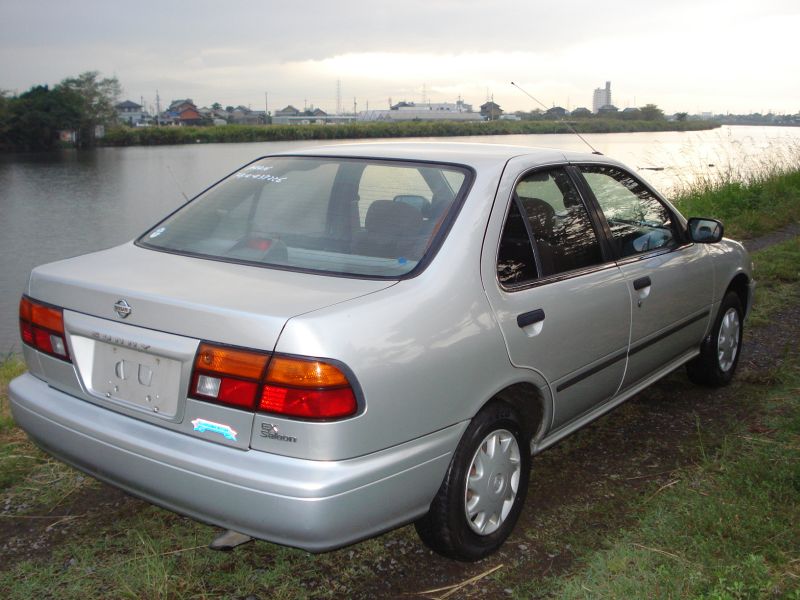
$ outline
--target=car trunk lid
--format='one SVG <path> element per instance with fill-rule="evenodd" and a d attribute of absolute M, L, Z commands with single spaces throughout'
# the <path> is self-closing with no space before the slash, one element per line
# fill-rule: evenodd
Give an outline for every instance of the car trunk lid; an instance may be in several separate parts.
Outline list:
<path fill-rule="evenodd" d="M 57 358 L 27 354 L 31 371 L 54 387 L 114 411 L 215 442 L 246 449 L 251 444 L 253 412 L 187 398 L 196 349 L 200 340 L 272 352 L 287 319 L 393 286 L 392 281 L 350 279 L 284 271 L 202 259 L 149 250 L 127 245 L 39 267 L 32 272 L 28 293 L 33 299 L 64 308 L 64 324 L 72 365 Z M 124 300 L 130 311 L 114 311 L 119 301 Z"/>
<path fill-rule="evenodd" d="M 393 282 L 325 276 L 263 268 L 184 256 L 140 248 L 131 243 L 115 248 L 38 267 L 31 274 L 29 294 L 34 298 L 71 310 L 132 325 L 198 339 L 271 351 L 284 324 L 289 318 L 393 286 Z M 122 299 L 130 306 L 130 314 L 123 318 L 114 311 L 115 304 Z"/>

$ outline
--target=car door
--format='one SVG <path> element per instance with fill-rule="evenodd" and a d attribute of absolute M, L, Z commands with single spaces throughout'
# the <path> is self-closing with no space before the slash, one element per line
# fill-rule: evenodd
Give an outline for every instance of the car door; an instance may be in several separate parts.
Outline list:
<path fill-rule="evenodd" d="M 617 166 L 596 164 L 578 166 L 604 218 L 619 267 L 629 286 L 633 300 L 631 339 L 627 370 L 622 388 L 628 388 L 698 346 L 707 328 L 711 312 L 714 277 L 712 261 L 708 260 L 703 244 L 691 244 L 684 232 L 685 227 L 680 217 L 652 190 L 632 174 Z"/>
<path fill-rule="evenodd" d="M 561 426 L 614 396 L 620 386 L 625 368 L 630 322 L 630 297 L 624 277 L 611 258 L 569 173 L 562 165 L 526 171 L 522 159 L 511 160 L 499 189 L 485 243 L 482 275 L 487 296 L 500 325 L 511 361 L 516 366 L 536 371 L 549 382 L 554 401 L 552 427 Z"/>

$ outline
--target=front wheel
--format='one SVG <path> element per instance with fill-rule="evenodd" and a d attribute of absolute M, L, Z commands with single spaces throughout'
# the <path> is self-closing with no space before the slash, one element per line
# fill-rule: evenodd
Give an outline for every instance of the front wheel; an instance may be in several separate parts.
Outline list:
<path fill-rule="evenodd" d="M 691 381 L 698 384 L 718 387 L 727 385 L 733 377 L 740 357 L 743 333 L 743 309 L 738 295 L 730 290 L 723 299 L 712 330 L 703 343 L 700 355 L 687 364 L 687 372 Z"/>
<path fill-rule="evenodd" d="M 435 551 L 448 557 L 466 561 L 478 560 L 496 551 L 512 531 L 521 511 L 527 491 L 530 467 L 530 455 L 528 440 L 516 411 L 501 402 L 488 406 L 476 415 L 460 441 L 444 479 L 427 515 L 414 524 L 423 542 Z"/>

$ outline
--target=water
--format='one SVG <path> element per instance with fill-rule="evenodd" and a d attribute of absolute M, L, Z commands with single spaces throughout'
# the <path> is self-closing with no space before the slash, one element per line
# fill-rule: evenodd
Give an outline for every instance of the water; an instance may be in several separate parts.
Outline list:
<path fill-rule="evenodd" d="M 19 349 L 17 317 L 19 296 L 24 291 L 29 271 L 37 265 L 116 245 L 131 239 L 184 202 L 183 193 L 189 198 L 241 165 L 260 155 L 297 148 L 353 142 L 306 141 L 263 143 L 97 149 L 93 151 L 67 151 L 44 155 L 0 155 L 0 354 Z M 800 128 L 723 127 L 717 130 L 697 132 L 594 134 L 584 136 L 602 153 L 626 163 L 665 194 L 700 177 L 717 177 L 730 171 L 740 176 L 773 160 L 782 160 L 800 147 Z M 438 141 L 467 141 L 549 147 L 585 151 L 585 145 L 573 134 L 434 138 Z"/>

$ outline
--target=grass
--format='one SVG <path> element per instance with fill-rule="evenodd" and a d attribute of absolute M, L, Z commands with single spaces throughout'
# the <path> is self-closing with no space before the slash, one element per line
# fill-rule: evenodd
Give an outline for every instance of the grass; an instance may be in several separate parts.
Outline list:
<path fill-rule="evenodd" d="M 92 483 L 92 480 L 43 453 L 30 442 L 22 431 L 16 427 L 11 416 L 7 391 L 7 386 L 11 379 L 25 371 L 25 365 L 19 356 L 9 355 L 0 364 L 0 499 L 5 505 L 14 506 L 13 514 L 22 515 L 35 510 L 43 505 L 53 509 L 60 503 L 60 499 L 72 493 L 81 486 Z M 4 506 L 0 503 L 0 517 L 3 513 Z"/>
<path fill-rule="evenodd" d="M 102 141 L 102 145 L 115 146 L 278 141 L 320 139 L 351 139 L 526 134 L 571 133 L 569 126 L 561 121 L 498 121 L 484 122 L 422 121 L 388 122 L 372 122 L 331 125 L 284 125 L 254 126 L 232 125 L 213 127 L 152 127 L 144 128 L 116 127 L 109 130 Z M 670 121 L 629 121 L 617 119 L 592 119 L 570 121 L 580 133 L 606 133 L 652 131 L 683 131 L 704 130 L 719 127 L 718 123 L 707 121 L 674 122 Z"/>
<path fill-rule="evenodd" d="M 735 388 L 737 404 L 751 407 L 758 419 L 726 424 L 721 433 L 698 426 L 695 438 L 674 448 L 676 454 L 689 456 L 688 465 L 670 471 L 668 481 L 647 485 L 638 492 L 620 486 L 616 474 L 600 477 L 591 493 L 579 494 L 535 519 L 535 526 L 518 530 L 495 561 L 505 565 L 478 584 L 514 597 L 601 598 L 702 598 L 712 600 L 747 598 L 800 598 L 800 358 L 786 355 L 782 366 L 765 378 L 742 378 Z M 10 565 L 0 561 L 0 588 L 8 598 L 243 598 L 247 597 L 318 598 L 374 595 L 394 563 L 403 564 L 413 581 L 415 567 L 435 561 L 417 542 L 410 527 L 331 553 L 317 556 L 267 543 L 248 544 L 227 555 L 204 550 L 216 529 L 122 496 L 39 452 L 11 422 L 6 391 L 7 382 L 25 368 L 16 356 L 0 362 L 0 526 L 12 524 L 10 538 L 0 540 L 0 556 L 4 544 L 14 544 L 16 536 L 32 548 L 28 556 Z M 757 295 L 751 325 L 768 325 L 772 315 L 800 299 L 800 240 L 794 239 L 755 253 Z M 554 451 L 562 456 L 541 455 L 546 469 L 562 470 L 569 452 L 594 446 L 592 431 L 568 439 Z M 630 402 L 613 416 L 614 422 L 641 423 L 652 406 Z M 482 563 L 473 567 L 447 566 L 462 582 L 492 566 Z M 541 560 L 564 566 L 531 573 Z M 647 443 L 631 461 L 648 464 Z M 535 559 L 518 549 L 527 545 L 543 550 Z M 439 587 L 422 580 L 420 589 Z M 593 524 L 610 521 L 615 525 L 603 528 Z"/>
<path fill-rule="evenodd" d="M 684 215 L 714 217 L 724 222 L 726 236 L 736 239 L 749 239 L 779 228 L 790 223 L 800 222 L 800 146 L 788 144 L 780 151 L 773 149 L 770 154 L 770 162 L 750 164 L 747 171 L 732 165 L 680 189 L 675 196 L 674 203 Z M 753 163 L 755 159 L 748 159 Z"/>
<path fill-rule="evenodd" d="M 7 396 L 7 386 L 11 379 L 22 373 L 25 369 L 25 365 L 19 356 L 13 355 L 7 355 L 0 363 L 0 435 L 13 428 L 13 420 L 11 416 Z"/>
<path fill-rule="evenodd" d="M 761 326 L 769 323 L 771 315 L 786 306 L 800 303 L 800 288 L 796 285 L 800 278 L 800 238 L 796 238 L 768 248 L 754 254 L 755 277 L 757 282 L 756 297 L 750 322 L 750 326 Z"/>
<path fill-rule="evenodd" d="M 579 572 L 553 585 L 552 595 L 561 598 L 694 598 L 720 599 L 757 598 L 800 598 L 800 408 L 796 403 L 800 387 L 800 364 L 796 358 L 779 371 L 779 383 L 763 398 L 762 434 L 754 434 L 743 428 L 733 431 L 716 452 L 707 456 L 697 465 L 673 474 L 677 483 L 659 494 L 657 501 L 645 511 L 638 523 L 611 542 L 608 548 L 584 558 Z M 525 598 L 527 590 L 519 588 L 517 596 Z"/>

